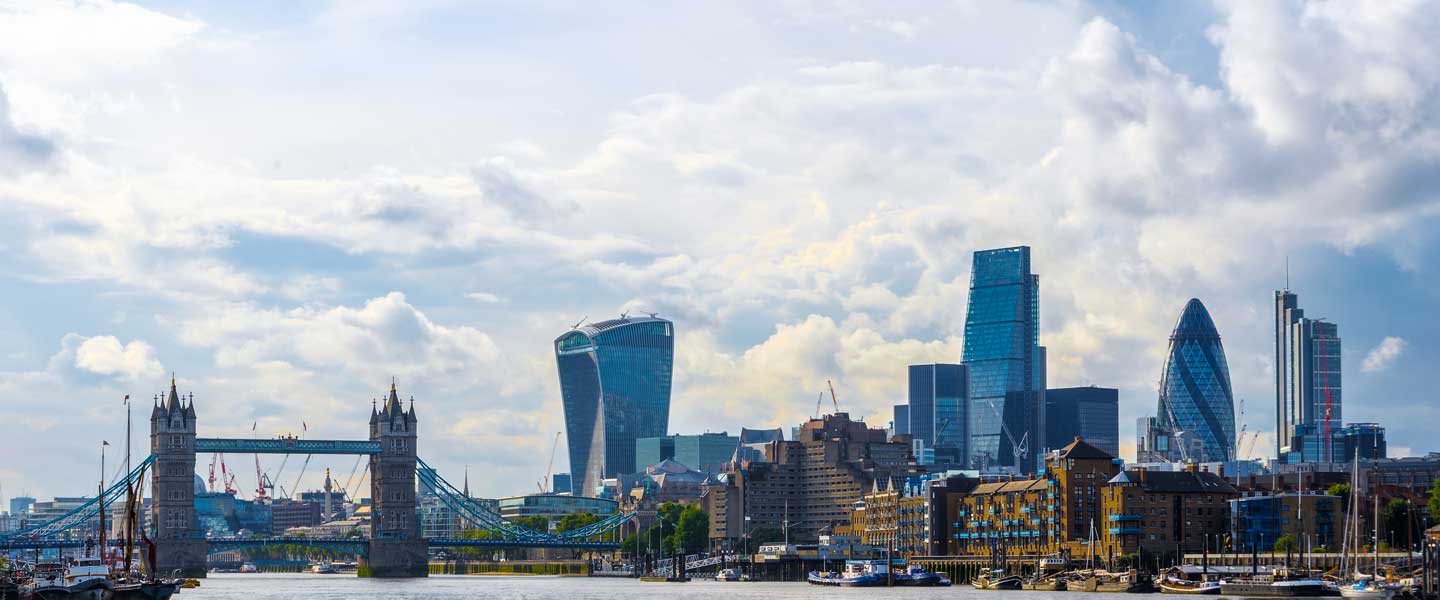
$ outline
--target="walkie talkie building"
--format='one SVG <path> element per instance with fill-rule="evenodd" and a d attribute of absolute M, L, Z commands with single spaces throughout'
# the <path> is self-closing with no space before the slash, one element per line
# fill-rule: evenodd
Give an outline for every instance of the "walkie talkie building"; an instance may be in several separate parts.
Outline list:
<path fill-rule="evenodd" d="M 635 439 L 666 436 L 668 429 L 674 345 L 673 324 L 668 320 L 652 317 L 626 317 L 581 326 L 558 337 L 554 343 L 562 397 L 573 485 L 573 494 L 591 496 L 601 480 L 629 470 L 635 462 Z"/>

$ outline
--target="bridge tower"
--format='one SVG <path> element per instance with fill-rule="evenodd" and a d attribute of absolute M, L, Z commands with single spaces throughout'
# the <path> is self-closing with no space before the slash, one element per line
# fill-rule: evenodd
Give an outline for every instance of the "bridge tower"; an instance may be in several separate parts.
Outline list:
<path fill-rule="evenodd" d="M 188 404 L 177 392 L 173 375 L 170 389 L 163 401 L 155 404 L 151 417 L 151 453 L 157 457 L 151 469 L 152 512 L 151 517 L 152 531 L 150 535 L 156 546 L 156 564 L 151 566 L 156 573 L 167 576 L 177 569 L 185 577 L 205 577 L 206 571 L 207 543 L 196 526 L 195 503 L 195 462 L 196 416 L 192 395 Z"/>
<path fill-rule="evenodd" d="M 422 538 L 416 509 L 417 423 L 413 397 L 408 411 L 404 410 L 393 383 L 382 409 L 373 408 L 370 424 L 370 440 L 381 442 L 381 453 L 371 456 L 370 467 L 372 510 L 370 550 L 368 556 L 362 559 L 360 575 L 374 577 L 428 577 L 428 543 Z"/>

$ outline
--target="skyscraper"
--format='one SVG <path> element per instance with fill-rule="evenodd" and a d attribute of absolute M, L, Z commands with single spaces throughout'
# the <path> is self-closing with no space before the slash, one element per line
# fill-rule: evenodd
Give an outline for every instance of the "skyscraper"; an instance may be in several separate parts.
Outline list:
<path fill-rule="evenodd" d="M 966 437 L 966 367 L 958 364 L 925 364 L 908 366 L 908 425 L 905 430 L 916 440 L 922 440 L 925 447 L 934 450 L 935 460 L 938 464 L 959 466 L 964 464 Z"/>
<path fill-rule="evenodd" d="M 1192 298 L 1187 303 L 1170 337 L 1169 349 L 1161 377 L 1159 403 L 1156 419 L 1159 426 L 1171 432 L 1183 447 L 1178 448 L 1179 458 L 1205 462 L 1231 461 L 1235 456 L 1234 401 L 1228 369 L 1220 336 L 1210 315 L 1200 300 Z"/>
<path fill-rule="evenodd" d="M 1342 430 L 1341 363 L 1341 342 L 1336 324 L 1320 319 L 1308 319 L 1298 304 L 1297 296 L 1287 289 L 1275 292 L 1275 355 L 1277 434 L 1277 458 L 1284 462 L 1343 462 L 1349 458 L 1343 454 L 1344 443 L 1335 443 Z"/>
<path fill-rule="evenodd" d="M 637 438 L 667 435 L 674 345 L 673 326 L 669 320 L 652 317 L 627 317 L 581 326 L 558 337 L 554 343 L 565 417 L 572 480 L 581 486 L 573 491 L 577 495 L 591 496 L 602 479 L 612 477 L 633 467 Z"/>
<path fill-rule="evenodd" d="M 1030 247 L 1009 247 L 974 252 L 962 360 L 968 371 L 968 459 L 970 468 L 987 469 L 999 466 L 1013 467 L 1026 474 L 1037 468 L 1036 451 L 1044 442 L 1045 348 L 1038 345 L 1038 276 L 1031 273 Z"/>
<path fill-rule="evenodd" d="M 1066 447 L 1077 437 L 1115 457 L 1119 456 L 1118 426 L 1118 389 L 1090 386 L 1069 388 L 1051 388 L 1046 390 L 1046 440 L 1045 449 L 1054 450 Z"/>

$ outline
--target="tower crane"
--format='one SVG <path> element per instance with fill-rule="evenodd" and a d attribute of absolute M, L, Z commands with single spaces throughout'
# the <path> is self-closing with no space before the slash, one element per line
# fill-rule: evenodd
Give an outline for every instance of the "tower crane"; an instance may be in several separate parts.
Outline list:
<path fill-rule="evenodd" d="M 257 487 L 255 491 L 255 499 L 262 502 L 267 499 L 267 484 L 273 487 L 268 478 L 262 473 L 258 453 L 255 456 L 255 470 L 257 478 Z"/>
<path fill-rule="evenodd" d="M 1165 407 L 1170 421 L 1172 432 L 1176 444 L 1180 450 L 1182 460 L 1188 463 L 1190 461 L 1189 450 L 1185 442 L 1184 437 L 1185 432 L 1182 430 L 1173 410 L 1173 406 L 1169 400 L 1167 394 L 1162 397 L 1162 403 Z M 1161 389 L 1164 389 L 1163 384 Z"/>
<path fill-rule="evenodd" d="M 541 494 L 549 493 L 547 490 L 552 479 L 553 469 L 553 463 L 558 445 L 562 432 L 557 432 L 552 445 L 552 449 L 547 466 L 546 476 L 537 483 Z"/>
<path fill-rule="evenodd" d="M 829 387 L 829 391 L 832 398 L 832 404 L 834 405 L 835 413 L 839 413 L 838 403 L 832 381 L 827 379 L 827 386 Z"/>

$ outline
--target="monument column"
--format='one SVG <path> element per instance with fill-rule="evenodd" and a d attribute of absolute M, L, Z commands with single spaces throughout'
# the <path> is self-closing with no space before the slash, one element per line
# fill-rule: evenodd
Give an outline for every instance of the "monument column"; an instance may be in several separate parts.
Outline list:
<path fill-rule="evenodd" d="M 381 443 L 381 452 L 370 457 L 370 469 L 372 512 L 370 549 L 368 555 L 360 561 L 360 577 L 428 577 L 428 546 L 420 534 L 420 525 L 416 510 L 417 422 L 413 398 L 408 411 L 404 411 L 393 383 L 383 407 L 378 410 L 372 408 L 370 439 Z"/>
<path fill-rule="evenodd" d="M 195 460 L 196 417 L 192 395 L 188 404 L 178 395 L 172 375 L 171 388 L 164 400 L 155 404 L 151 417 L 151 453 L 157 458 L 151 468 L 151 532 L 149 536 L 156 545 L 154 573 L 166 577 L 177 571 L 184 577 L 202 578 L 206 575 L 207 542 L 197 527 L 195 511 Z"/>

